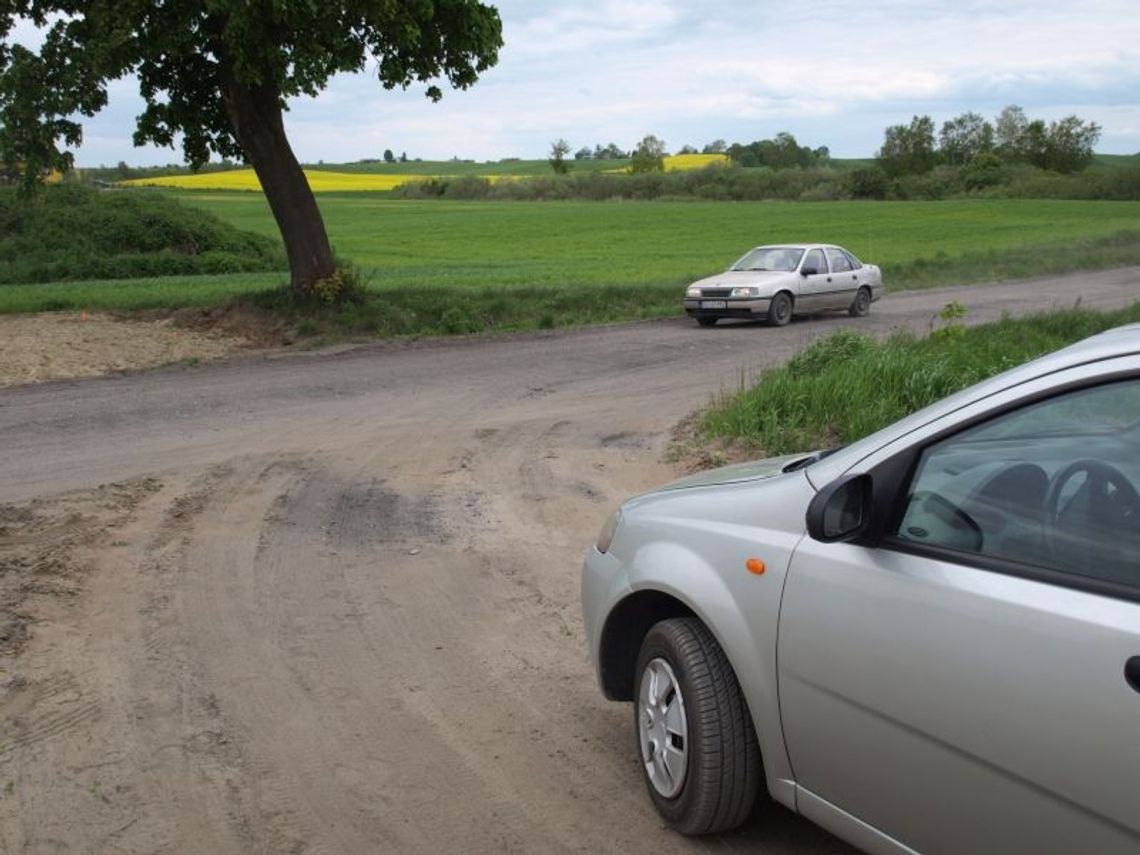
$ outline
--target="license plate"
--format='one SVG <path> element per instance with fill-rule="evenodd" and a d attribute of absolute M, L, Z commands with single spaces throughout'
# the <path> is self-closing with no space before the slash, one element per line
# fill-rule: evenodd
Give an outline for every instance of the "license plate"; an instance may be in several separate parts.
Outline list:
<path fill-rule="evenodd" d="M 705 309 L 723 309 L 727 308 L 727 301 L 723 300 L 702 300 L 700 303 L 700 308 Z"/>

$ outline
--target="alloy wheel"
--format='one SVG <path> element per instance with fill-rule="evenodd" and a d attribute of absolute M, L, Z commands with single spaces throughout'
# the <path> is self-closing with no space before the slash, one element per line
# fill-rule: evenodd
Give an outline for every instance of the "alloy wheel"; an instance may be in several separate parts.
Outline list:
<path fill-rule="evenodd" d="M 670 664 L 662 658 L 655 658 L 647 664 L 643 675 L 638 703 L 638 729 L 642 760 L 648 777 L 656 792 L 666 798 L 673 798 L 683 789 L 688 765 L 688 726 L 683 697 L 679 683 Z"/>

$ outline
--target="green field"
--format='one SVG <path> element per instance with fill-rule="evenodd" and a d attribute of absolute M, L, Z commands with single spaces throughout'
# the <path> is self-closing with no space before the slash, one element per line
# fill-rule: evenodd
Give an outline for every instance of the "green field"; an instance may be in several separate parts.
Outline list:
<path fill-rule="evenodd" d="M 1140 154 L 1123 155 L 1115 154 L 1094 154 L 1093 159 L 1093 164 L 1098 166 L 1113 167 L 1133 167 L 1140 166 Z"/>
<path fill-rule="evenodd" d="M 376 287 L 577 284 L 581 285 L 679 283 L 724 269 L 748 248 L 759 243 L 820 240 L 844 245 L 863 259 L 889 269 L 913 264 L 917 258 L 950 262 L 964 256 L 1110 237 L 1126 230 L 1140 229 L 1140 203 L 1018 200 L 930 202 L 742 203 L 694 202 L 462 202 L 393 200 L 377 194 L 325 194 L 318 199 L 337 254 L 374 273 Z M 272 236 L 277 232 L 263 198 L 251 193 L 177 193 L 184 203 L 202 206 L 237 226 Z M 908 287 L 917 283 L 889 280 L 888 288 Z"/>
<path fill-rule="evenodd" d="M 922 202 L 519 202 L 403 201 L 378 193 L 332 193 L 318 197 L 336 253 L 358 266 L 370 292 L 390 295 L 354 323 L 360 334 L 434 332 L 437 319 L 454 307 L 448 330 L 515 329 L 679 314 L 679 290 L 685 282 L 724 269 L 750 246 L 766 242 L 821 240 L 845 245 L 865 261 L 882 265 L 888 290 L 1025 277 L 1074 270 L 1140 264 L 1140 202 L 1005 200 Z M 252 274 L 0 287 L 0 313 L 71 308 L 135 309 L 207 304 L 281 284 L 286 275 Z M 151 190 L 206 209 L 238 227 L 276 238 L 278 234 L 263 197 L 255 193 Z M 388 322 L 399 303 L 402 321 Z"/>

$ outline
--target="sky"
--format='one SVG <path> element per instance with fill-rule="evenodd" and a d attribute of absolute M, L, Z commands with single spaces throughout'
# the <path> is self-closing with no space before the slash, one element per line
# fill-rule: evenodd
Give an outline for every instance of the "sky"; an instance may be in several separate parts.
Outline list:
<path fill-rule="evenodd" d="M 433 104 L 416 85 L 403 92 L 383 90 L 372 71 L 336 77 L 318 97 L 292 101 L 285 125 L 296 153 L 303 162 L 344 162 L 381 157 L 385 148 L 424 160 L 546 158 L 555 139 L 566 138 L 573 150 L 613 142 L 628 150 L 647 134 L 657 135 L 672 153 L 688 144 L 700 149 L 711 141 L 750 142 L 790 131 L 802 146 L 827 146 L 835 157 L 872 157 L 882 142 L 884 129 L 925 113 L 940 123 L 971 110 L 991 119 L 1006 105 L 1019 104 L 1030 119 L 1054 120 L 1073 114 L 1102 126 L 1099 153 L 1140 153 L 1140 4 L 1135 0 L 1033 0 L 875 0 L 705 0 L 499 0 L 505 44 L 495 65 L 468 91 L 444 90 L 444 100 Z M 84 120 L 84 143 L 76 152 L 79 166 L 181 163 L 179 151 L 131 145 L 134 117 L 143 109 L 134 80 L 120 80 L 111 85 L 109 105 L 95 118 Z M 35 41 L 26 26 L 16 36 Z"/>

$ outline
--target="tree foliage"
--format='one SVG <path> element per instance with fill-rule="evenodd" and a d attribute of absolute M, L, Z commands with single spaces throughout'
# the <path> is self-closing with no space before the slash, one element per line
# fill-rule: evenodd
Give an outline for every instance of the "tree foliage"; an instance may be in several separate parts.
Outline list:
<path fill-rule="evenodd" d="M 630 171 L 635 173 L 656 172 L 664 172 L 664 158 L 666 154 L 666 143 L 651 134 L 644 137 L 633 153 L 630 165 Z"/>
<path fill-rule="evenodd" d="M 1027 127 L 1029 123 L 1023 109 L 1016 105 L 1008 105 L 1002 109 L 995 121 L 995 144 L 1000 154 L 1008 160 L 1020 159 L 1021 154 L 1020 147 Z"/>
<path fill-rule="evenodd" d="M 878 163 L 887 175 L 893 177 L 910 174 L 921 174 L 933 168 L 937 161 L 934 142 L 934 124 L 931 117 L 915 115 L 909 125 L 896 125 L 888 127 L 884 134 L 884 142 L 877 155 Z"/>
<path fill-rule="evenodd" d="M 565 157 L 570 153 L 571 147 L 568 141 L 562 138 L 560 138 L 551 143 L 551 153 L 548 161 L 555 174 L 567 174 L 570 168 L 570 164 Z"/>
<path fill-rule="evenodd" d="M 1000 180 L 1000 163 L 1026 163 L 1052 172 L 1071 173 L 1084 169 L 1092 160 L 1094 147 L 1100 136 L 1100 125 L 1082 120 L 1074 115 L 1049 123 L 1039 119 L 1030 120 L 1019 106 L 1011 105 L 1004 108 L 992 124 L 976 113 L 968 112 L 945 122 L 940 131 L 938 148 L 934 148 L 933 123 L 929 116 L 915 116 L 909 125 L 896 125 L 886 129 L 883 146 L 877 154 L 878 165 L 887 176 L 896 179 L 906 176 L 925 174 L 939 164 L 969 171 L 971 187 L 990 186 Z"/>
<path fill-rule="evenodd" d="M 440 99 L 442 82 L 464 90 L 497 61 L 502 25 L 496 8 L 473 0 L 341 0 L 335 3 L 314 3 L 309 0 L 1 0 L 0 5 L 0 120 L 6 129 L 0 140 L 0 157 L 24 159 L 30 168 L 67 159 L 60 147 L 78 143 L 80 130 L 66 119 L 76 112 L 89 116 L 106 104 L 108 82 L 135 75 L 146 107 L 138 119 L 133 141 L 173 147 L 179 141 L 187 161 L 196 166 L 206 163 L 212 153 L 248 161 L 257 172 L 284 239 L 296 288 L 301 289 L 334 271 L 332 256 L 316 204 L 285 136 L 282 114 L 290 98 L 316 95 L 336 73 L 360 73 L 370 61 L 382 87 L 389 89 L 420 83 L 431 100 Z M 9 31 L 17 18 L 27 18 L 47 31 L 39 55 L 6 44 Z"/>
<path fill-rule="evenodd" d="M 774 169 L 783 169 L 797 167 L 805 168 L 817 165 L 821 158 L 818 150 L 813 150 L 806 146 L 800 146 L 793 135 L 787 132 L 779 132 L 774 139 L 765 139 L 746 144 L 735 143 L 725 148 L 722 140 L 718 140 L 706 147 L 706 153 L 718 153 L 714 149 L 718 147 L 740 166 L 751 167 L 763 166 Z"/>
<path fill-rule="evenodd" d="M 603 147 L 601 144 L 597 144 L 593 152 L 592 158 L 596 160 L 606 160 L 625 159 L 629 157 L 629 153 L 624 151 L 614 143 L 612 142 Z"/>
<path fill-rule="evenodd" d="M 968 112 L 943 123 L 939 136 L 939 151 L 942 161 L 948 165 L 961 166 L 970 162 L 973 158 L 982 153 L 992 151 L 994 147 L 994 127 L 980 115 L 974 112 Z"/>
<path fill-rule="evenodd" d="M 74 147 L 81 142 L 81 126 L 70 117 L 77 113 L 91 115 L 105 103 L 105 94 L 84 84 L 85 70 L 80 66 L 54 61 L 51 54 L 38 55 L 20 45 L 6 46 L 0 42 L 0 160 L 15 171 L 25 193 L 31 193 L 45 176 L 54 170 L 65 172 L 73 165 L 73 154 L 59 147 L 58 142 Z"/>
<path fill-rule="evenodd" d="M 1028 161 L 1041 168 L 1063 173 L 1080 171 L 1092 161 L 1094 147 L 1100 136 L 1101 128 L 1095 123 L 1085 122 L 1073 114 L 1058 121 L 1050 123 L 1045 133 L 1043 146 L 1028 153 Z"/>

